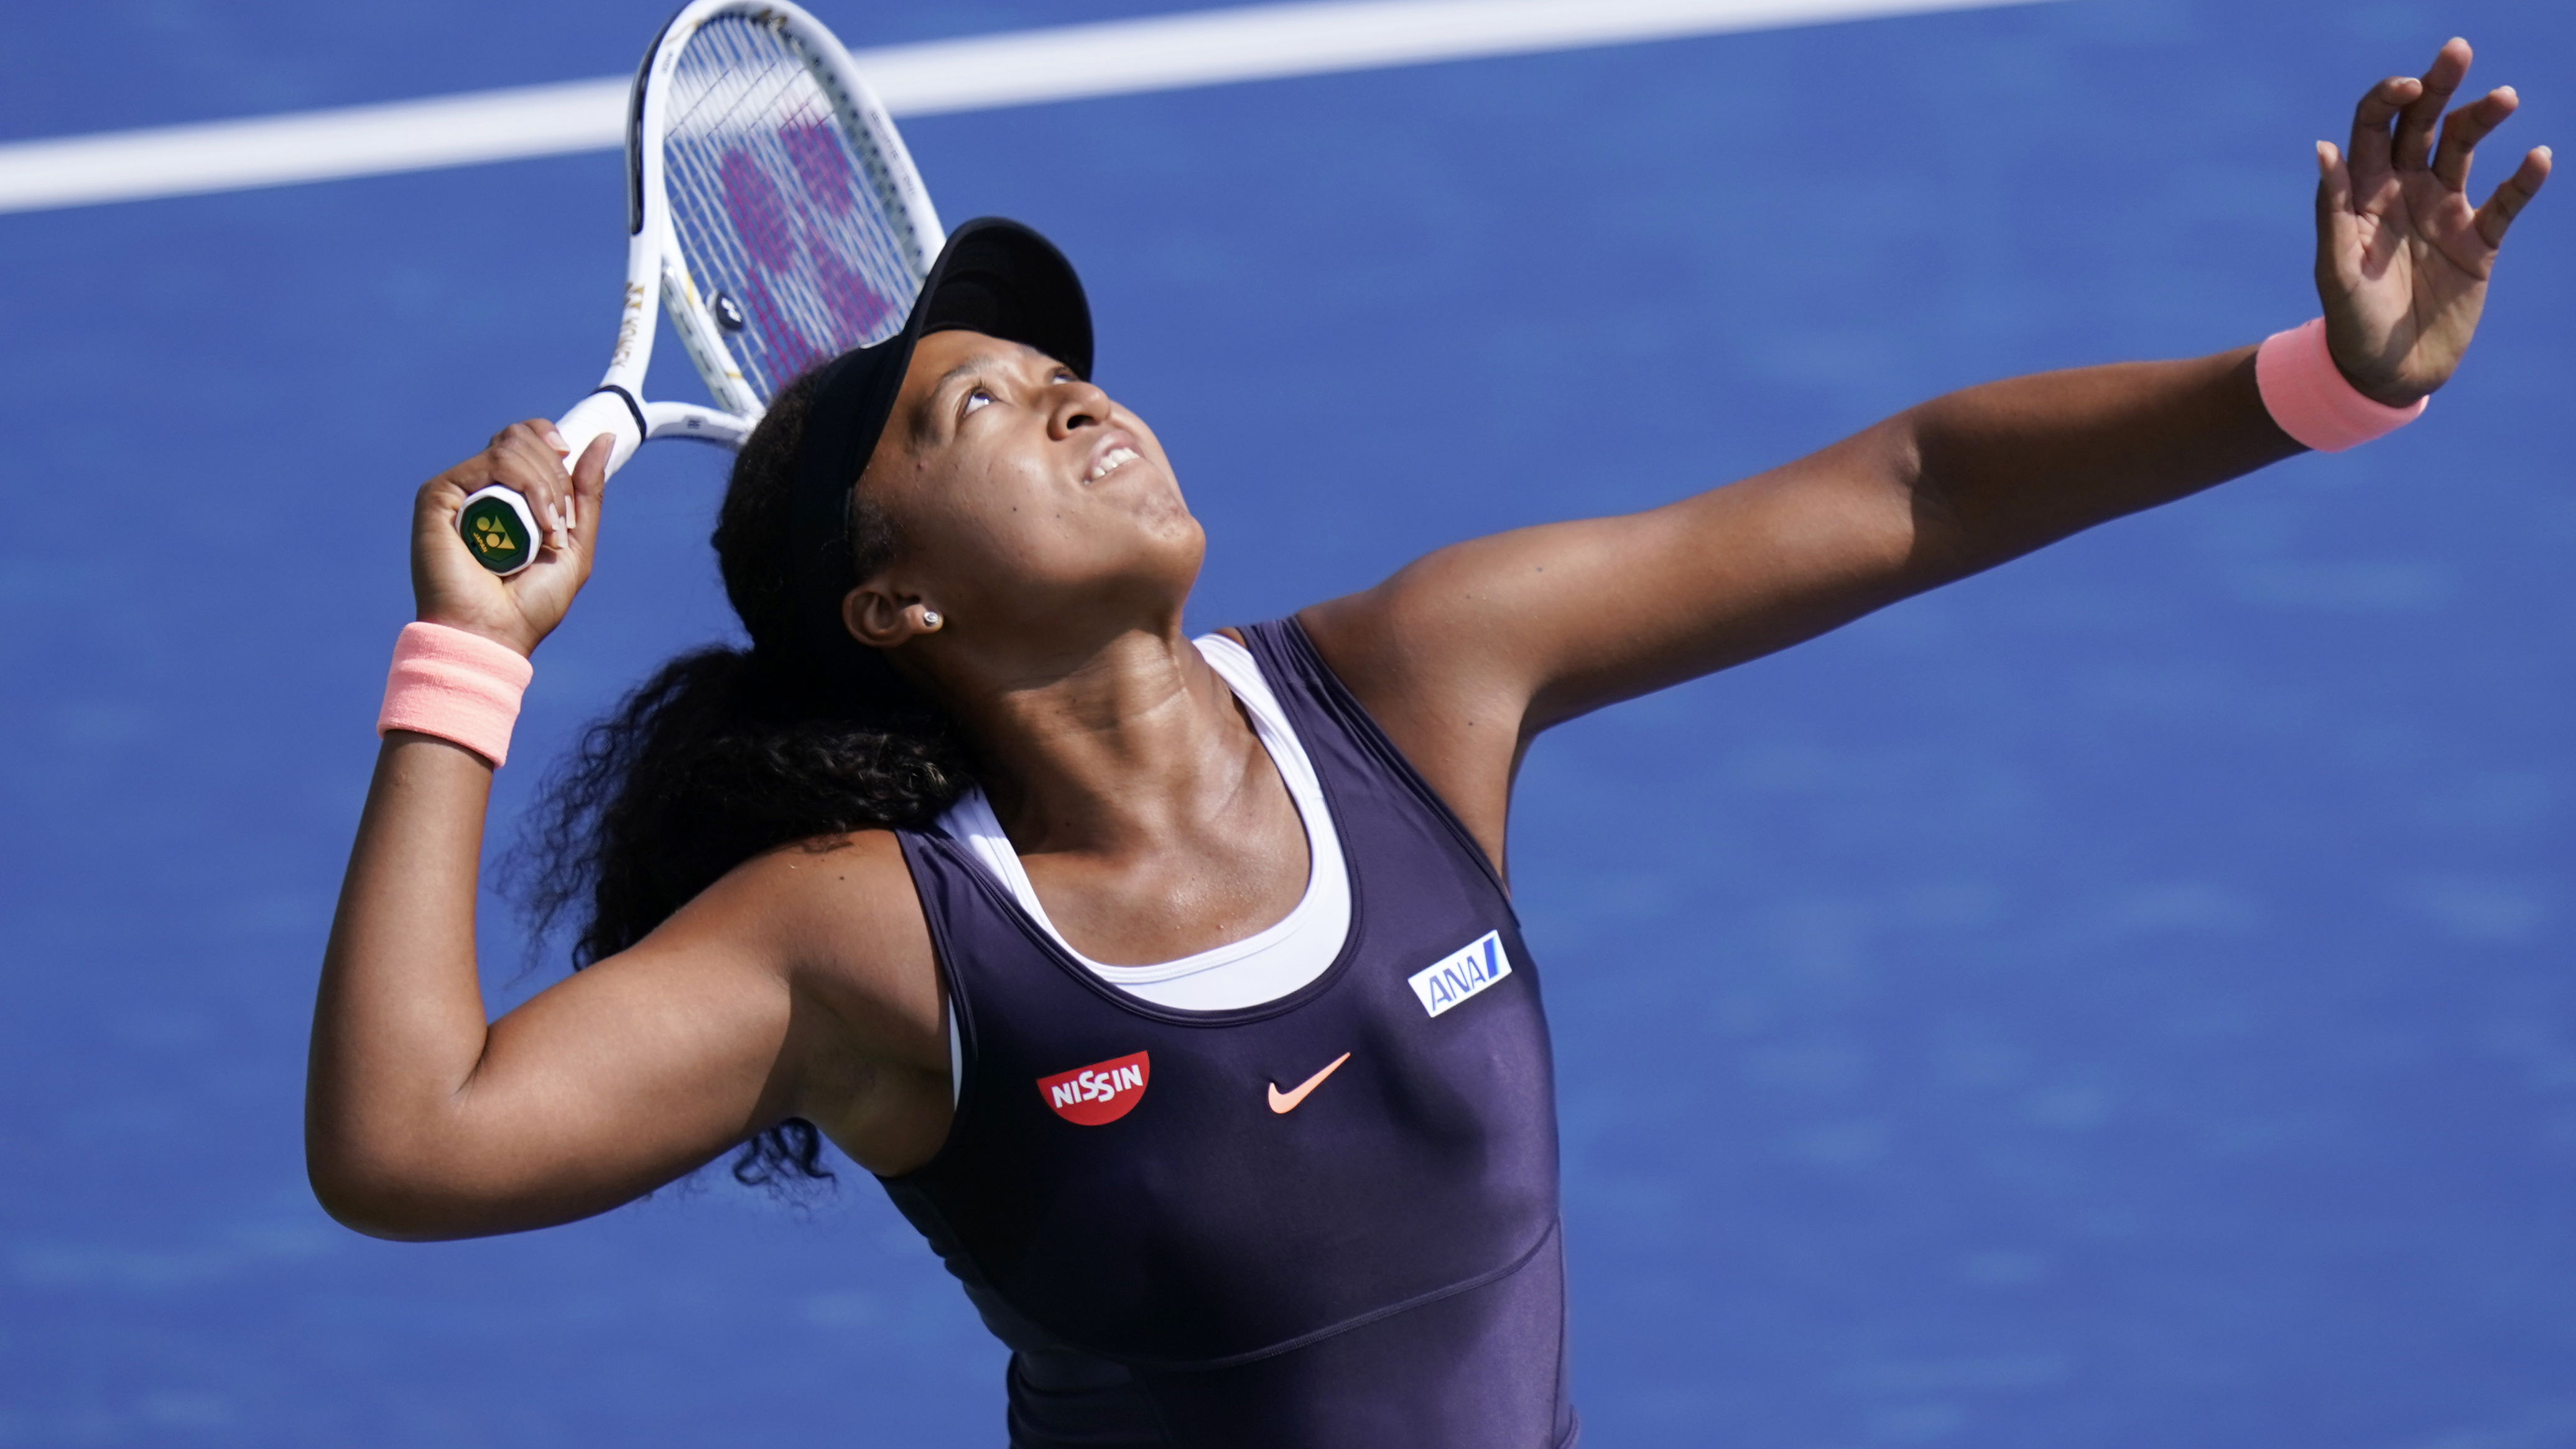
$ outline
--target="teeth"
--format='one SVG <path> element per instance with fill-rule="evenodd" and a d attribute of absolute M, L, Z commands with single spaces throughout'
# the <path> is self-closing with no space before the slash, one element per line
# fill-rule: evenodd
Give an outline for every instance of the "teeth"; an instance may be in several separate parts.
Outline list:
<path fill-rule="evenodd" d="M 1087 481 L 1096 482 L 1124 464 L 1137 460 L 1140 456 L 1134 449 L 1121 446 L 1104 455 L 1092 471 Z"/>

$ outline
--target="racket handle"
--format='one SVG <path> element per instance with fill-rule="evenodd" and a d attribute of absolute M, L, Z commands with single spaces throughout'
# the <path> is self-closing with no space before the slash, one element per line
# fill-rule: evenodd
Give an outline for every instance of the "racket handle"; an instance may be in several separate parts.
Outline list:
<path fill-rule="evenodd" d="M 471 493 L 460 508 L 457 527 L 475 561 L 494 573 L 505 577 L 521 571 L 537 559 L 545 535 L 525 497 L 505 485 L 494 484 Z M 568 468 L 601 435 L 614 439 L 606 467 L 611 474 L 628 460 L 643 440 L 632 410 L 620 394 L 602 391 L 583 399 L 558 420 L 555 427 L 567 446 L 564 462 Z"/>

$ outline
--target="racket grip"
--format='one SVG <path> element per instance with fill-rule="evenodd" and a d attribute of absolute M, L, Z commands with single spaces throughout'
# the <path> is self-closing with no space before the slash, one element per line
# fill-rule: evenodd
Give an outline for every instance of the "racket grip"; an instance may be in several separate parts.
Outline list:
<path fill-rule="evenodd" d="M 460 508 L 457 527 L 471 554 L 486 569 L 505 578 L 537 561 L 545 535 L 526 499 L 515 490 L 496 483 L 471 493 Z M 612 392 L 597 392 L 582 400 L 557 421 L 556 429 L 568 447 L 563 461 L 568 468 L 601 435 L 613 438 L 606 469 L 612 474 L 630 458 L 642 440 L 633 412 L 623 398 Z"/>

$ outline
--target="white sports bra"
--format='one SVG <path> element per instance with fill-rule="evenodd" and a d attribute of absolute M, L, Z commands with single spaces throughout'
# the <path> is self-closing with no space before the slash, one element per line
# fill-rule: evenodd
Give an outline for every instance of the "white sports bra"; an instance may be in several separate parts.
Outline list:
<path fill-rule="evenodd" d="M 1065 952 L 1098 978 L 1141 1000 L 1169 1008 L 1215 1011 L 1253 1007 L 1286 996 L 1320 977 L 1341 952 L 1350 924 L 1351 896 L 1339 840 L 1313 766 L 1249 651 L 1225 635 L 1209 634 L 1193 642 L 1242 703 L 1304 822 L 1309 845 L 1310 873 L 1306 891 L 1286 916 L 1252 936 L 1172 961 L 1139 967 L 1095 963 L 1067 943 L 1047 914 L 984 793 L 972 787 L 942 816 L 937 825 L 998 881 Z"/>

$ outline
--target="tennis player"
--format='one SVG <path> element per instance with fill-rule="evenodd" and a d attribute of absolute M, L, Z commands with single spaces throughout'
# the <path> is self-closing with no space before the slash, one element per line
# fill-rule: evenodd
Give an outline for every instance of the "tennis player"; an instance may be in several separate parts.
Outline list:
<path fill-rule="evenodd" d="M 1594 709 L 1768 653 L 2074 533 L 2316 449 L 2351 446 L 2412 419 L 2462 360 L 2506 229 L 2549 172 L 2539 149 L 2479 208 L 2464 193 L 2473 150 L 2517 105 L 2500 89 L 2443 115 L 2471 60 L 2455 39 L 2422 77 L 2383 80 L 2362 99 L 2347 150 L 2319 145 L 2319 322 L 2211 357 L 2028 376 L 1938 398 L 1787 466 L 1644 514 L 1530 528 L 1436 551 L 1369 591 L 1193 641 L 1180 628 L 1204 544 L 1153 431 L 1090 381 L 1091 321 L 1072 268 L 1032 231 L 990 220 L 955 233 L 900 335 L 826 364 L 784 391 L 738 458 L 713 542 L 750 645 L 678 657 L 593 731 L 558 791 L 546 898 L 581 912 L 580 973 L 488 1024 L 478 991 L 472 922 L 487 795 L 533 651 L 562 618 L 592 564 L 603 510 L 600 452 L 563 463 L 545 423 L 520 424 L 419 490 L 412 557 L 419 617 L 397 649 L 379 762 L 322 972 L 307 1105 L 311 1178 L 325 1207 L 361 1232 L 416 1240 L 523 1231 L 603 1212 L 733 1151 L 747 1181 L 820 1174 L 822 1137 L 882 1179 L 1006 1344 L 1013 1445 L 1538 1449 L 1571 1443 L 1550 1057 L 1537 976 L 1504 887 L 1512 775 L 1539 732 Z M 544 561 L 505 581 L 475 565 L 453 527 L 465 494 L 496 481 L 523 492 L 552 530 Z"/>

